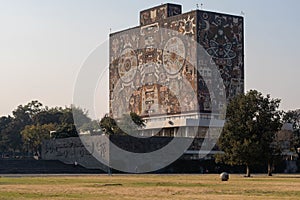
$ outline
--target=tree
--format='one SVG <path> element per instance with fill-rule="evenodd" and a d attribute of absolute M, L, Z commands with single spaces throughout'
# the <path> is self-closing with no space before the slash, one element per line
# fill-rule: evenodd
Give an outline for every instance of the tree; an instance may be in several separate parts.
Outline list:
<path fill-rule="evenodd" d="M 283 119 L 284 122 L 287 123 L 291 123 L 293 127 L 293 131 L 294 135 L 293 144 L 294 150 L 298 155 L 299 158 L 300 156 L 300 151 L 298 151 L 298 149 L 300 146 L 300 109 L 296 110 L 291 110 L 285 113 Z"/>
<path fill-rule="evenodd" d="M 23 106 L 24 105 L 19 105 L 13 112 L 13 117 L 11 121 L 8 125 L 3 131 L 4 136 L 5 134 L 4 141 L 5 139 L 7 146 L 8 151 L 12 150 L 14 154 L 17 151 L 21 152 L 23 149 L 23 143 L 21 135 L 21 131 L 28 125 L 32 125 L 33 123 L 33 119 L 34 115 L 41 111 L 42 107 L 41 103 L 35 100 L 34 100 Z"/>
<path fill-rule="evenodd" d="M 90 134 L 94 135 L 92 134 L 98 134 L 100 133 L 101 135 L 100 125 L 98 121 L 96 120 L 92 120 L 91 122 L 83 124 L 80 128 L 80 131 L 86 132 L 87 130 Z"/>
<path fill-rule="evenodd" d="M 121 133 L 120 129 L 117 125 L 116 121 L 107 114 L 105 114 L 105 115 L 100 121 L 100 127 L 103 131 L 105 133 L 109 135 L 119 134 Z"/>
<path fill-rule="evenodd" d="M 257 126 L 256 128 L 257 132 L 261 132 L 262 136 L 261 141 L 263 158 L 267 160 L 268 168 L 268 175 L 272 177 L 272 172 L 273 166 L 280 156 L 282 151 L 281 150 L 281 145 L 276 142 L 276 136 L 277 132 L 281 129 L 282 125 L 282 112 L 278 110 L 280 103 L 280 99 L 271 99 L 269 94 L 265 97 L 260 96 L 259 112 L 257 118 Z"/>
<path fill-rule="evenodd" d="M 12 121 L 12 117 L 9 116 L 7 117 L 4 116 L 0 118 L 0 151 L 5 152 L 3 151 L 8 151 L 8 145 L 7 145 L 9 142 L 9 136 L 7 130 L 7 129 Z"/>
<path fill-rule="evenodd" d="M 43 140 L 48 139 L 50 139 L 50 131 L 57 129 L 55 124 L 46 124 L 42 125 L 38 124 L 39 125 L 29 125 L 25 127 L 21 134 L 24 141 L 25 146 L 27 147 L 27 151 L 30 151 L 39 156 L 40 154 L 41 145 Z"/>
<path fill-rule="evenodd" d="M 80 128 L 85 124 L 91 123 L 91 119 L 88 117 L 88 113 L 82 109 L 78 107 L 71 106 L 70 108 L 66 108 L 61 110 L 62 114 L 59 119 L 60 123 L 55 133 L 54 132 L 54 137 L 57 138 L 75 137 L 79 137 L 77 130 L 80 131 Z"/>
<path fill-rule="evenodd" d="M 124 134 L 134 135 L 138 134 L 139 129 L 143 128 L 145 125 L 145 123 L 143 119 L 135 113 L 131 112 L 130 114 L 123 114 L 122 118 L 119 120 L 118 125 L 120 129 L 124 132 Z"/>
<path fill-rule="evenodd" d="M 37 113 L 33 116 L 33 123 L 36 124 L 42 124 L 40 125 L 47 124 L 60 124 L 61 122 L 61 118 L 63 118 L 63 109 L 60 107 L 50 108 L 50 110 L 47 106 L 46 108 Z"/>
<path fill-rule="evenodd" d="M 12 117 L 0 117 L 0 151 L 17 152 L 28 151 L 28 146 L 32 152 L 39 153 L 38 150 L 43 139 L 48 139 L 51 131 L 54 138 L 77 137 L 78 135 L 76 128 L 92 122 L 88 115 L 88 113 L 83 109 L 73 106 L 64 108 L 58 107 L 53 108 L 43 107 L 43 104 L 36 100 L 34 100 L 24 105 L 20 105 L 11 113 L 13 113 Z M 76 126 L 75 125 L 73 116 L 75 116 Z"/>
<path fill-rule="evenodd" d="M 71 110 L 65 110 L 72 114 L 72 121 L 68 122 L 70 123 L 74 123 L 77 127 L 80 127 L 87 123 L 90 123 L 92 121 L 91 118 L 88 117 L 88 111 L 82 109 L 78 107 L 72 106 L 71 105 Z"/>
<path fill-rule="evenodd" d="M 132 133 L 137 131 L 145 126 L 145 122 L 144 121 L 140 116 L 135 113 L 131 112 L 130 114 L 124 114 L 122 118 L 117 120 L 116 122 L 116 120 L 112 118 L 107 114 L 100 120 L 100 126 L 101 128 L 106 134 L 111 135 L 115 134 L 116 135 L 124 135 Z"/>
<path fill-rule="evenodd" d="M 145 121 L 146 120 L 143 120 L 140 116 L 133 112 L 130 112 L 130 118 L 131 118 L 133 123 L 138 127 L 136 128 L 142 128 L 146 126 Z"/>
<path fill-rule="evenodd" d="M 33 120 L 34 116 L 42 110 L 42 103 L 38 102 L 37 100 L 33 100 L 27 104 L 23 106 L 24 105 L 19 105 L 16 110 L 13 111 L 13 115 L 15 120 L 17 120 L 23 124 L 25 126 L 33 123 Z"/>
<path fill-rule="evenodd" d="M 6 128 L 1 131 L 2 136 L 3 134 L 2 141 L 4 146 L 5 144 L 5 151 L 13 152 L 13 154 L 17 152 L 22 152 L 23 148 L 23 143 L 22 138 L 20 133 L 24 126 L 20 122 L 15 120 L 16 119 L 12 119 L 12 121 L 8 124 Z"/>
<path fill-rule="evenodd" d="M 261 93 L 251 89 L 246 95 L 242 94 L 233 99 L 229 104 L 227 108 L 226 121 L 223 131 L 219 140 L 218 145 L 224 152 L 224 154 L 220 154 L 216 156 L 216 162 L 224 162 L 231 165 L 246 165 L 246 176 L 250 178 L 250 168 L 254 165 L 266 161 L 267 161 L 270 166 L 275 151 L 272 144 L 275 137 L 275 133 L 281 128 L 280 113 L 278 110 L 280 99 L 271 99 L 268 94 L 267 97 L 263 97 Z"/>
<path fill-rule="evenodd" d="M 56 129 L 52 136 L 54 138 L 64 138 L 73 137 L 77 137 L 79 136 L 77 131 L 75 125 L 70 123 L 71 124 L 67 123 L 62 123 L 64 124 L 59 124 Z"/>

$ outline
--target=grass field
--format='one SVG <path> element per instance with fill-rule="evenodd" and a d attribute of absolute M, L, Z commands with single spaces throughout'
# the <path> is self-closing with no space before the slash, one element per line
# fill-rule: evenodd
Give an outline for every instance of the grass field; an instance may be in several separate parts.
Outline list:
<path fill-rule="evenodd" d="M 230 175 L 230 180 L 227 182 L 221 182 L 218 175 L 115 175 L 111 176 L 102 175 L 89 176 L 61 176 L 39 177 L 0 177 L 0 199 L 112 199 L 110 200 L 120 199 L 124 200 L 135 199 L 157 200 L 164 199 L 187 200 L 200 199 L 228 199 L 232 200 L 255 199 L 300 199 L 300 175 L 276 175 L 272 177 L 268 177 L 264 175 L 255 175 L 251 178 L 245 178 L 240 175 Z"/>

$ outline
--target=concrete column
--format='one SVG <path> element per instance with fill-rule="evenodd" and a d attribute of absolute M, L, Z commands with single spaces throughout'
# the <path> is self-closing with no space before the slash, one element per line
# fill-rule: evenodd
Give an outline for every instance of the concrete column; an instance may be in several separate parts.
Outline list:
<path fill-rule="evenodd" d="M 185 130 L 185 137 L 188 137 L 188 127 L 186 125 Z"/>

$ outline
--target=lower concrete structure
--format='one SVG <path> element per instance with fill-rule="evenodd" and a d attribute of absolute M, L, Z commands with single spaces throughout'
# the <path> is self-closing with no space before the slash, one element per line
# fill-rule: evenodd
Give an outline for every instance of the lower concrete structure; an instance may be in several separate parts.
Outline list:
<path fill-rule="evenodd" d="M 141 153 L 152 152 L 163 147 L 171 141 L 172 141 L 173 137 L 160 137 L 138 138 L 127 136 L 113 136 L 95 135 L 93 136 L 88 136 L 84 139 L 76 138 L 71 138 L 47 140 L 43 141 L 42 150 L 42 159 L 47 160 L 58 160 L 67 164 L 77 164 L 90 169 L 100 169 L 104 171 L 109 171 L 110 169 L 106 166 L 118 162 L 123 162 L 122 165 L 126 168 L 132 168 L 130 160 L 127 160 L 123 158 L 119 158 L 111 153 L 111 147 L 107 141 L 108 139 L 115 145 L 126 151 L 130 152 Z M 199 151 L 199 146 L 205 146 L 204 139 L 199 138 L 195 138 L 190 146 L 182 155 L 178 160 L 187 161 L 199 161 L 203 155 L 208 155 L 204 158 L 210 158 L 213 154 L 222 153 L 215 148 L 211 151 L 204 151 L 206 150 Z M 149 160 L 148 164 L 155 164 Z M 179 168 L 176 172 L 180 172 Z M 188 138 L 181 138 L 184 140 Z"/>

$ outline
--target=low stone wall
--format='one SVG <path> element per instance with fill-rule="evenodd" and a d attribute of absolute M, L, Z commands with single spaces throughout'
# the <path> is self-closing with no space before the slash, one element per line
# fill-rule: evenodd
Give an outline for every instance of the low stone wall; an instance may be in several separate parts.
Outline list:
<path fill-rule="evenodd" d="M 105 171 L 107 170 L 107 167 L 97 160 L 94 155 L 101 155 L 102 159 L 106 159 L 106 162 L 109 162 L 109 151 L 108 143 L 103 143 L 100 136 L 89 136 L 91 137 L 81 138 L 77 137 L 71 138 L 57 139 L 47 140 L 43 141 L 42 148 L 42 159 L 47 160 L 58 160 L 64 163 L 69 164 L 79 164 L 86 168 L 93 169 L 101 169 Z"/>
<path fill-rule="evenodd" d="M 76 163 L 90 169 L 101 169 L 107 172 L 109 163 L 114 166 L 116 164 L 120 165 L 129 171 L 133 171 L 135 167 L 130 160 L 124 159 L 124 154 L 120 155 L 108 144 L 111 142 L 116 146 L 125 151 L 136 153 L 148 153 L 160 149 L 172 141 L 173 137 L 161 137 L 139 138 L 128 136 L 114 136 L 96 135 L 94 136 L 85 136 L 73 138 L 55 139 L 43 141 L 42 148 L 42 159 L 47 160 L 58 160 L 68 164 L 74 164 Z M 195 139 L 190 147 L 190 150 L 195 150 L 200 147 L 203 140 L 201 139 Z M 150 157 L 148 160 L 143 160 L 144 165 L 151 165 L 155 164 Z M 162 155 L 161 160 L 167 160 L 162 156 L 171 156 L 169 155 Z M 192 140 L 189 138 L 182 138 L 182 140 Z M 188 159 L 187 155 L 181 158 Z"/>

